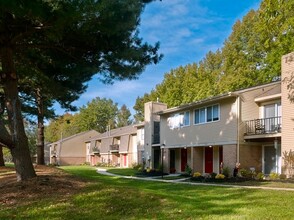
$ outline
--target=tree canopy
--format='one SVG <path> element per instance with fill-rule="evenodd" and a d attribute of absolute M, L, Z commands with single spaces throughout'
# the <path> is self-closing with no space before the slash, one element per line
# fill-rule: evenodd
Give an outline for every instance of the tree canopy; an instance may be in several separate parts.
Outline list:
<path fill-rule="evenodd" d="M 118 104 L 113 102 L 111 99 L 96 97 L 90 102 L 80 108 L 78 113 L 73 115 L 68 113 L 62 116 L 50 121 L 49 125 L 45 128 L 45 138 L 47 142 L 54 142 L 61 139 L 66 137 L 71 136 L 80 132 L 91 130 L 95 130 L 103 134 L 107 129 L 109 125 L 111 129 L 125 126 L 129 125 L 133 122 L 130 118 L 131 114 L 129 110 L 126 105 L 122 105 L 120 109 L 118 108 Z"/>
<path fill-rule="evenodd" d="M 172 107 L 223 93 L 253 86 L 273 81 L 278 80 L 281 74 L 281 64 L 280 60 L 282 55 L 286 54 L 294 50 L 294 43 L 293 39 L 294 33 L 294 1 L 282 0 L 275 1 L 269 0 L 263 0 L 259 9 L 249 11 L 242 19 L 237 21 L 232 28 L 232 33 L 225 41 L 222 48 L 214 52 L 209 51 L 202 60 L 185 66 L 181 66 L 166 73 L 163 82 L 157 85 L 149 94 L 147 93 L 142 97 L 138 97 L 134 108 L 136 112 L 135 118 L 142 120 L 144 106 L 141 102 L 154 101 L 158 98 L 170 107 Z"/>
<path fill-rule="evenodd" d="M 63 99 L 63 103 L 69 104 L 76 90 L 72 90 L 64 85 L 75 85 L 76 79 L 81 79 L 79 86 L 81 93 L 86 85 L 82 83 L 90 80 L 93 75 L 98 74 L 104 82 L 110 83 L 114 80 L 136 79 L 148 64 L 156 63 L 162 58 L 157 52 L 160 44 L 151 45 L 142 41 L 138 34 L 138 27 L 140 23 L 140 16 L 145 6 L 151 0 L 126 0 L 122 1 L 112 0 L 89 0 L 85 1 L 75 0 L 47 1 L 43 0 L 29 1 L 17 0 L 13 1 L 0 1 L 0 60 L 1 64 L 0 85 L 3 90 L 5 105 L 5 111 L 7 112 L 9 124 L 8 129 L 0 119 L 0 142 L 10 149 L 15 164 L 18 181 L 36 176 L 29 155 L 28 142 L 24 129 L 22 117 L 21 103 L 19 97 L 19 83 L 26 78 L 32 88 L 34 83 L 45 89 L 45 95 L 51 94 L 55 90 L 46 91 L 46 86 L 60 92 L 61 96 L 48 96 L 47 99 Z"/>

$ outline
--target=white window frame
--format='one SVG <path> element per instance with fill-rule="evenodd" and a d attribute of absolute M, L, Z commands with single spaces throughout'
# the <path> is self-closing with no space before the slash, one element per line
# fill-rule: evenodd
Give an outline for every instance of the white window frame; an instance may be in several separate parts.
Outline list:
<path fill-rule="evenodd" d="M 183 123 L 180 124 L 180 127 L 185 127 L 190 126 L 190 111 L 184 111 L 186 112 L 182 112 L 178 114 L 183 115 Z M 187 123 L 188 121 L 187 125 L 185 122 L 186 122 L 185 118 L 186 114 L 188 115 L 187 119 L 188 119 Z"/>
<path fill-rule="evenodd" d="M 195 109 L 194 112 L 194 125 L 198 125 L 210 123 L 216 122 L 220 120 L 220 104 L 213 104 L 215 105 L 211 105 Z M 211 108 L 211 121 L 208 121 L 207 116 L 208 111 L 206 110 L 209 108 Z M 203 122 L 200 120 L 201 116 L 200 118 L 201 109 L 203 112 L 203 108 L 205 112 L 204 115 L 204 122 Z M 214 117 L 214 107 L 217 106 L 218 113 L 217 117 Z M 198 111 L 198 117 L 199 121 L 200 122 L 196 123 L 196 111 Z M 218 118 L 216 119 L 214 121 L 214 118 Z"/>

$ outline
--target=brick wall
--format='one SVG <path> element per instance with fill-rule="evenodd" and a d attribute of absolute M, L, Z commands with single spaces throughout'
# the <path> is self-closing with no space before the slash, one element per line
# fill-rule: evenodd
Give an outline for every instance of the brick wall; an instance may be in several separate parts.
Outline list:
<path fill-rule="evenodd" d="M 232 171 L 235 166 L 237 161 L 237 146 L 235 145 L 223 145 L 223 167 L 229 167 L 230 171 L 231 169 Z"/>

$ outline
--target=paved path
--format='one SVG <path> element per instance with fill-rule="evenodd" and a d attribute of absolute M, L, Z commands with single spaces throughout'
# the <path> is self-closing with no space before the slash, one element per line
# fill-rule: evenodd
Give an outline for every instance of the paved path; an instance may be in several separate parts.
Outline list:
<path fill-rule="evenodd" d="M 253 186 L 249 186 L 231 185 L 221 184 L 205 183 L 187 182 L 183 182 L 189 178 L 178 179 L 170 180 L 161 179 L 157 177 L 142 177 L 128 176 L 124 176 L 110 173 L 105 169 L 98 168 L 97 171 L 97 173 L 104 174 L 102 175 L 114 176 L 122 178 L 138 180 L 153 181 L 171 183 L 181 184 L 192 185 L 213 186 L 225 187 L 236 188 L 258 189 L 270 190 L 287 191 L 294 191 L 294 188 L 281 188 L 271 187 Z"/>

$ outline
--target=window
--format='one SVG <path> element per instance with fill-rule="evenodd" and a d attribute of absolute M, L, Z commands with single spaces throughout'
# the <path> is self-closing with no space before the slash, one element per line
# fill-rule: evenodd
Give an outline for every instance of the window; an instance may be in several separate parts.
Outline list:
<path fill-rule="evenodd" d="M 190 112 L 188 111 L 186 112 L 180 113 L 180 126 L 189 126 L 190 124 Z"/>
<path fill-rule="evenodd" d="M 218 121 L 219 119 L 219 105 L 212 105 L 214 106 L 203 107 L 205 108 L 196 109 L 194 112 L 194 124 L 200 124 L 209 122 Z"/>
<path fill-rule="evenodd" d="M 167 119 L 168 125 L 171 129 L 176 129 L 185 126 L 189 126 L 190 124 L 190 113 L 188 110 L 187 112 L 183 112 L 179 113 L 173 115 Z"/>
<path fill-rule="evenodd" d="M 213 108 L 213 121 L 215 121 L 219 120 L 219 105 L 214 105 Z"/>

